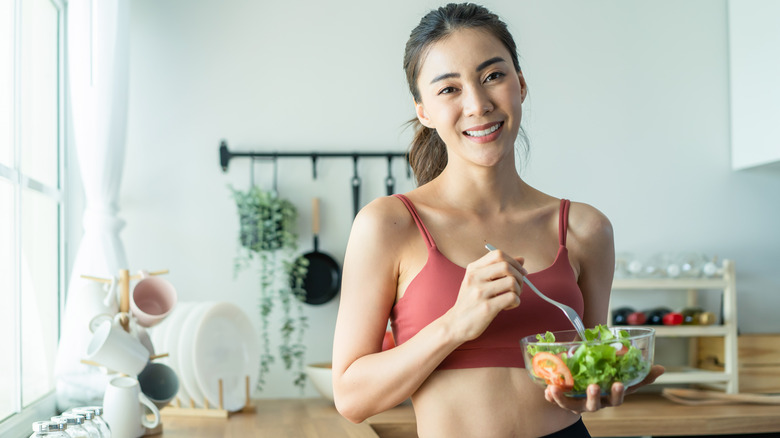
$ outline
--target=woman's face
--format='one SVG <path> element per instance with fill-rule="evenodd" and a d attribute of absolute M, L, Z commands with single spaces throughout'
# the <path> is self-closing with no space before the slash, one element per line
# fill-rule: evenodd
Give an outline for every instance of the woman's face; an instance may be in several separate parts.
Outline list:
<path fill-rule="evenodd" d="M 418 118 L 424 126 L 435 129 L 447 146 L 449 162 L 458 157 L 486 166 L 493 165 L 508 154 L 513 157 L 514 146 L 521 122 L 521 105 L 526 95 L 526 86 L 522 74 L 515 71 L 510 53 L 497 38 L 485 31 L 474 29 L 461 29 L 431 46 L 423 61 L 417 83 L 420 94 L 420 101 L 415 103 Z"/>

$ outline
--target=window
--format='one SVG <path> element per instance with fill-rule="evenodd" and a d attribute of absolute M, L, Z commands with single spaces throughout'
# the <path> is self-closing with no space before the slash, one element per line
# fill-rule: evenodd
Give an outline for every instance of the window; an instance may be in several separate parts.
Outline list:
<path fill-rule="evenodd" d="M 31 422 L 45 419 L 54 414 L 54 379 L 53 370 L 57 348 L 61 302 L 64 280 L 63 211 L 63 126 L 64 102 L 63 83 L 64 12 L 61 0 L 0 0 L 0 347 L 0 436 L 29 436 Z"/>

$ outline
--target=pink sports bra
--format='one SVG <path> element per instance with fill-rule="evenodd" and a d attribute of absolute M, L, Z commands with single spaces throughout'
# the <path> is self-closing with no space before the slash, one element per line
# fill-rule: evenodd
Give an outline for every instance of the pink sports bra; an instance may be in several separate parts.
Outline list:
<path fill-rule="evenodd" d="M 500 312 L 487 328 L 478 338 L 464 343 L 443 360 L 437 369 L 453 369 L 491 367 L 525 367 L 519 340 L 525 336 L 552 331 L 574 329 L 560 309 L 544 301 L 523 284 L 520 305 L 516 308 Z M 430 323 L 442 315 L 455 304 L 466 269 L 453 263 L 440 252 L 410 200 L 403 195 L 396 194 L 410 212 L 427 245 L 428 255 L 426 264 L 409 285 L 401 299 L 396 302 L 391 312 L 391 323 L 395 341 L 399 345 L 405 342 Z M 541 271 L 529 274 L 528 278 L 544 293 L 553 299 L 571 306 L 582 316 L 584 307 L 582 294 L 569 261 L 566 241 L 569 200 L 561 200 L 559 219 L 559 247 L 556 258 L 552 265 Z"/>

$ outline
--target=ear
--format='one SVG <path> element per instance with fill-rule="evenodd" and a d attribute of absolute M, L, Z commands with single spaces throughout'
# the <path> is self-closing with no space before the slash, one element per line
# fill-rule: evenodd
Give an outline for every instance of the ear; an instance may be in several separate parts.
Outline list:
<path fill-rule="evenodd" d="M 428 116 L 424 108 L 424 104 L 414 101 L 415 108 L 416 114 L 418 119 L 422 125 L 429 128 L 434 129 L 434 125 Z"/>
<path fill-rule="evenodd" d="M 524 78 L 522 71 L 519 71 L 518 74 L 519 81 L 521 86 L 521 102 L 525 102 L 524 101 L 527 95 L 527 85 Z"/>

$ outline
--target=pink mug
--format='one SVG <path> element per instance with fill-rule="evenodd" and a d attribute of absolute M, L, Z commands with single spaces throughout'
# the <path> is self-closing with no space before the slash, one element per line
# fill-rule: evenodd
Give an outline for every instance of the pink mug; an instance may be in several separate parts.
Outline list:
<path fill-rule="evenodd" d="M 135 286 L 130 295 L 130 308 L 139 325 L 147 328 L 156 325 L 168 315 L 176 304 L 177 300 L 177 294 L 176 290 L 171 283 L 164 279 L 156 276 L 149 276 L 146 271 L 141 271 L 142 278 Z"/>

